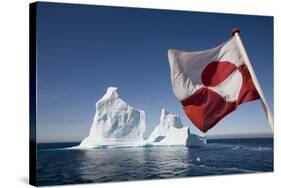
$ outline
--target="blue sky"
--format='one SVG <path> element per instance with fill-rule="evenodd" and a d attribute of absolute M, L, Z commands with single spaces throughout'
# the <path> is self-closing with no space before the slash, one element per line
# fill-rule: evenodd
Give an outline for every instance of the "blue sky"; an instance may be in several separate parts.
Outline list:
<path fill-rule="evenodd" d="M 239 27 L 244 44 L 271 109 L 273 109 L 273 21 L 272 17 L 176 11 L 112 7 L 63 4 L 38 3 L 37 40 L 38 47 L 37 94 L 37 136 L 38 142 L 56 142 L 79 141 L 88 135 L 95 112 L 95 103 L 105 92 L 110 85 L 118 87 L 119 95 L 131 105 L 145 111 L 147 128 L 146 135 L 148 135 L 159 122 L 160 113 L 163 106 L 167 111 L 180 115 L 184 124 L 188 125 L 192 132 L 200 133 L 192 124 L 185 115 L 179 102 L 173 94 L 170 78 L 170 71 L 167 56 L 167 48 L 175 48 L 190 51 L 200 50 L 215 47 L 231 37 L 231 30 L 235 27 Z M 240 106 L 237 110 L 226 117 L 207 133 L 207 136 L 237 134 L 267 134 L 272 133 L 267 123 L 265 115 L 259 101 L 255 101 Z"/>

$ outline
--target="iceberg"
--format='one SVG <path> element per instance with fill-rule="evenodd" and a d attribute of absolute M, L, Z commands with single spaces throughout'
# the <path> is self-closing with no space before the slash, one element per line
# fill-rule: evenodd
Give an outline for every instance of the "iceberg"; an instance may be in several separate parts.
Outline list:
<path fill-rule="evenodd" d="M 178 115 L 174 115 L 169 113 L 164 110 L 166 109 L 162 109 L 160 117 L 160 124 L 157 126 L 156 126 L 154 130 L 151 134 L 148 139 L 148 142 L 152 142 L 151 143 L 160 141 L 167 136 L 167 134 L 169 131 L 171 127 L 178 129 L 180 129 L 184 127 L 182 123 L 181 122 L 180 118 Z"/>
<path fill-rule="evenodd" d="M 71 149 L 86 149 L 97 148 L 120 147 L 150 146 L 200 146 L 206 144 L 206 137 L 193 134 L 191 134 L 189 128 L 183 125 L 179 116 L 167 112 L 163 108 L 160 117 L 160 124 L 156 127 L 147 140 L 144 139 L 144 133 L 146 128 L 145 117 L 145 112 L 129 105 L 125 101 L 120 98 L 116 87 L 109 87 L 103 97 L 96 102 L 96 111 L 89 134 L 85 139 L 83 139 L 79 146 L 72 147 Z"/>
<path fill-rule="evenodd" d="M 121 146 L 125 147 L 128 146 L 141 146 L 145 145 L 144 134 L 146 126 L 145 121 L 145 112 L 141 110 L 135 108 L 129 105 L 119 97 L 116 87 L 108 87 L 107 91 L 103 97 L 96 103 L 96 111 L 91 129 L 88 137 L 83 140 L 77 148 L 83 149 L 87 149 L 100 147 Z"/>
<path fill-rule="evenodd" d="M 163 108 L 161 113 L 160 120 L 160 125 L 156 126 L 154 130 L 148 139 L 148 143 L 151 145 L 156 146 L 201 146 L 206 144 L 207 142 L 206 137 L 193 134 L 190 133 L 190 129 L 186 126 L 183 125 L 180 119 L 179 115 L 175 115 L 167 112 Z"/>

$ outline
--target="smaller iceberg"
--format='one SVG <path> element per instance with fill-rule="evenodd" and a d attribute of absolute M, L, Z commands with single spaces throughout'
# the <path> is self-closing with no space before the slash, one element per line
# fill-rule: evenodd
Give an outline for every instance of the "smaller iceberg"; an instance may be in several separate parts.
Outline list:
<path fill-rule="evenodd" d="M 193 134 L 190 133 L 190 129 L 186 126 L 183 125 L 181 121 L 179 116 L 167 112 L 163 108 L 161 113 L 160 120 L 160 125 L 156 126 L 154 130 L 148 139 L 148 144 L 155 146 L 201 146 L 206 144 L 207 142 L 206 137 Z"/>

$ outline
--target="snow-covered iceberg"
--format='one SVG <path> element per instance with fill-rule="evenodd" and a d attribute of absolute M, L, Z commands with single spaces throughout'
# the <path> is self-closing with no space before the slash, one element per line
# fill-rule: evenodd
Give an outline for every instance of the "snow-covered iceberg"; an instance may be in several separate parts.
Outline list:
<path fill-rule="evenodd" d="M 157 146 L 200 146 L 206 144 L 206 137 L 193 134 L 190 133 L 190 129 L 186 126 L 183 125 L 181 121 L 179 116 L 166 112 L 163 108 L 161 113 L 160 120 L 160 124 L 157 126 L 155 128 L 148 139 L 148 142 L 150 145 Z"/>
<path fill-rule="evenodd" d="M 171 127 L 173 127 L 179 129 L 183 128 L 184 127 L 182 123 L 181 122 L 180 118 L 178 115 L 174 115 L 169 113 L 164 110 L 166 109 L 162 109 L 160 117 L 160 124 L 157 126 L 156 126 L 154 130 L 151 134 L 148 139 L 148 142 L 154 143 L 152 142 L 158 142 L 164 138 L 165 138 Z"/>
<path fill-rule="evenodd" d="M 160 124 L 156 127 L 147 140 L 144 139 L 144 134 L 146 126 L 145 119 L 145 112 L 129 105 L 120 98 L 115 87 L 109 87 L 104 95 L 96 104 L 96 111 L 90 131 L 89 135 L 81 142 L 79 146 L 73 147 L 73 149 L 85 149 L 111 147 L 124 147 L 147 146 L 172 146 L 176 145 L 187 146 L 198 146 L 206 144 L 206 137 L 191 134 L 189 128 L 183 125 L 179 116 L 166 112 L 163 108 L 160 117 Z"/>
<path fill-rule="evenodd" d="M 96 111 L 91 129 L 88 137 L 84 139 L 81 143 L 77 148 L 90 148 L 116 146 L 141 146 L 145 145 L 144 134 L 146 126 L 145 121 L 145 112 L 141 110 L 135 108 L 129 105 L 120 98 L 117 92 L 117 88 L 113 87 L 109 87 L 106 93 L 96 104 Z"/>

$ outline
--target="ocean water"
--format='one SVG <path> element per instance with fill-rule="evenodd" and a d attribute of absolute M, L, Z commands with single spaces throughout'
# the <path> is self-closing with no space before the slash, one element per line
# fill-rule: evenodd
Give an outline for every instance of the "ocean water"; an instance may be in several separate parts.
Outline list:
<path fill-rule="evenodd" d="M 98 149 L 86 150 L 68 150 L 64 148 L 79 144 L 77 143 L 38 144 L 37 167 L 37 181 L 39 186 L 48 185 L 54 185 L 84 183 L 110 182 L 113 181 L 129 181 L 151 179 L 174 178 L 200 176 L 248 173 L 269 172 L 273 171 L 273 139 L 222 139 L 218 140 L 208 140 L 208 144 L 203 147 L 147 147 Z"/>

